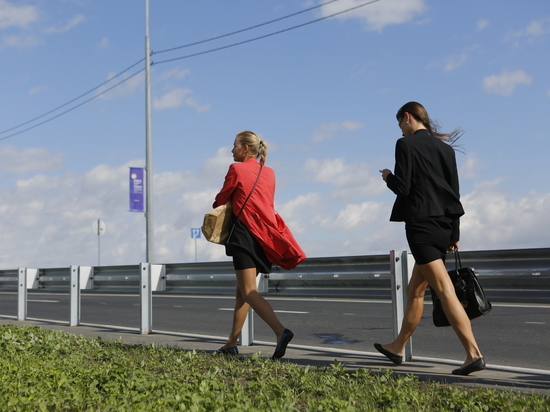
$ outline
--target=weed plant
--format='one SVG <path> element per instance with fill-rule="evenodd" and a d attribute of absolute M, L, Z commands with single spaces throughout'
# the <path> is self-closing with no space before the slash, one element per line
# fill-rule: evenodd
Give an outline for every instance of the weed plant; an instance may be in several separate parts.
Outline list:
<path fill-rule="evenodd" d="M 287 362 L 274 361 L 256 354 L 248 358 L 234 358 L 152 345 L 142 346 L 130 346 L 118 341 L 106 341 L 32 327 L 5 325 L 0 327 L 0 411 L 270 411 L 550 411 L 550 397 L 486 389 L 470 389 L 434 383 L 419 382 L 415 377 L 395 377 L 389 370 L 377 375 L 365 369 L 352 373 L 346 371 L 342 364 L 336 363 L 327 368 L 303 367 Z"/>

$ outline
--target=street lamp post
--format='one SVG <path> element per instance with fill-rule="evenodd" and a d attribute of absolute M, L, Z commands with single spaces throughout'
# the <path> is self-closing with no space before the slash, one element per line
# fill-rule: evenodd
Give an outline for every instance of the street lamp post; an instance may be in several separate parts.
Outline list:
<path fill-rule="evenodd" d="M 151 96 L 150 77 L 151 55 L 149 37 L 149 0 L 145 0 L 145 78 L 146 102 L 146 164 L 145 168 L 146 172 L 145 187 L 145 203 L 146 209 L 145 213 L 146 223 L 146 259 L 147 263 L 153 263 L 154 259 L 154 231 L 153 208 L 153 177 L 152 154 L 151 111 Z"/>

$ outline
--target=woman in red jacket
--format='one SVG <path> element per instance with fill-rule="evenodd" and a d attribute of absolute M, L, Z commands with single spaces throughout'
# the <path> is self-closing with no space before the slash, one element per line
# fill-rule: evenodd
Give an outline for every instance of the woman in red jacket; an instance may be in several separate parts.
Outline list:
<path fill-rule="evenodd" d="M 232 257 L 237 280 L 236 299 L 232 329 L 226 344 L 219 349 L 218 353 L 238 355 L 237 343 L 250 306 L 271 328 L 276 336 L 277 345 L 272 358 L 278 359 L 284 356 L 288 344 L 293 337 L 293 332 L 284 327 L 274 313 L 272 307 L 257 291 L 256 276 L 260 273 L 270 273 L 273 262 L 285 269 L 291 269 L 297 266 L 306 256 L 281 218 L 274 210 L 275 175 L 272 169 L 264 165 L 267 151 L 267 143 L 259 138 L 255 133 L 247 131 L 237 133 L 232 152 L 235 163 L 230 165 L 223 187 L 216 197 L 213 207 L 217 207 L 231 201 L 232 207 L 234 229 L 226 245 L 226 254 Z"/>

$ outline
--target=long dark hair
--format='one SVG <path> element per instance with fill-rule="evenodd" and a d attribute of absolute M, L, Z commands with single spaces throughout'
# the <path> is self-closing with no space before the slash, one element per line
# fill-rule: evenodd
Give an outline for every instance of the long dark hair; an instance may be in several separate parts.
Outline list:
<path fill-rule="evenodd" d="M 451 146 L 455 147 L 459 146 L 454 143 L 462 136 L 464 132 L 461 128 L 456 128 L 452 133 L 442 133 L 439 129 L 439 124 L 430 118 L 427 111 L 422 104 L 412 101 L 402 106 L 398 111 L 396 115 L 397 121 L 400 122 L 407 111 L 412 116 L 418 121 L 421 122 L 431 135 L 437 137 L 443 141 L 448 142 Z"/>

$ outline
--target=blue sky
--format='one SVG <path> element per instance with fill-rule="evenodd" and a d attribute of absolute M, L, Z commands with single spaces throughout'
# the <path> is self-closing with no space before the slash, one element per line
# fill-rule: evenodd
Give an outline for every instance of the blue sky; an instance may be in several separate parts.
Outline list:
<path fill-rule="evenodd" d="M 185 57 L 271 34 L 358 6 L 367 1 L 343 0 L 328 2 L 296 0 L 254 1 L 250 0 L 186 2 L 150 0 L 150 23 L 154 189 L 155 261 L 159 263 L 195 261 L 195 244 L 199 261 L 225 260 L 224 248 L 190 236 L 190 229 L 201 225 L 203 214 L 209 210 L 232 158 L 230 152 L 235 133 L 244 129 L 256 131 L 269 145 L 267 162 L 277 173 L 276 207 L 310 257 L 382 254 L 407 248 L 403 224 L 388 222 L 394 195 L 385 187 L 378 169 L 393 168 L 395 141 L 401 136 L 394 116 L 398 108 L 410 99 L 423 103 L 445 132 L 461 126 L 465 132 L 460 142 L 465 153 L 457 153 L 465 215 L 462 220 L 462 250 L 476 250 L 548 247 L 550 192 L 548 157 L 550 146 L 550 4 L 547 0 L 442 2 L 433 0 L 382 0 L 324 20 L 255 41 L 191 57 Z M 135 264 L 145 260 L 145 220 L 142 213 L 128 213 L 128 168 L 145 165 L 145 108 L 144 69 L 145 2 L 125 0 L 0 0 L 0 57 L 2 61 L 0 115 L 0 268 L 97 265 L 99 243 L 90 226 L 99 218 L 108 226 L 101 238 L 101 265 Z M 298 15 L 231 36 L 185 48 L 177 47 L 217 37 L 312 8 Z M 89 94 L 35 121 L 20 126 L 92 90 Z M 99 95 L 114 83 L 126 79 L 120 86 Z M 111 78 L 137 63 L 132 69 L 108 83 Z M 91 101 L 65 114 L 61 114 L 92 97 Z"/>

